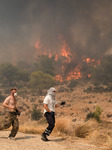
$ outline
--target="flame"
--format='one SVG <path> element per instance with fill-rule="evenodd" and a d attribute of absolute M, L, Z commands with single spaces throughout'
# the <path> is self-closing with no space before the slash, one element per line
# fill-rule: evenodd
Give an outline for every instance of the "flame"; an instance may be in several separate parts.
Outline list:
<path fill-rule="evenodd" d="M 55 55 L 55 60 L 57 61 L 59 57 L 63 56 L 64 57 L 66 58 L 66 62 L 70 63 L 71 61 L 71 54 L 70 49 L 66 42 L 65 41 L 64 39 L 63 43 L 62 48 L 58 50 L 50 52 L 52 51 L 48 50 L 45 50 L 47 49 L 43 48 L 39 40 L 35 43 L 36 53 L 37 54 L 35 54 L 37 59 L 38 55 L 49 55 L 50 58 Z M 56 53 L 57 51 L 58 53 L 59 54 Z"/>
<path fill-rule="evenodd" d="M 77 65 L 73 70 L 66 74 L 66 76 L 64 75 L 65 69 L 65 65 L 63 65 L 68 63 L 68 65 L 71 61 L 72 57 L 71 51 L 68 44 L 67 44 L 65 40 L 62 42 L 62 46 L 61 49 L 54 51 L 48 50 L 42 47 L 42 46 L 39 40 L 35 43 L 36 52 L 36 56 L 41 55 L 48 55 L 50 59 L 53 56 L 55 56 L 55 61 L 59 61 L 57 60 L 63 56 L 63 57 L 67 59 L 64 59 L 61 66 L 60 65 L 61 72 L 62 73 L 57 75 L 56 74 L 55 79 L 58 81 L 62 82 L 66 80 L 68 81 L 72 79 L 76 80 L 77 79 L 85 78 L 85 74 L 84 76 L 81 72 L 81 65 Z M 97 61 L 94 59 L 87 57 L 86 58 L 85 56 L 81 58 L 82 62 L 82 63 L 86 63 L 88 65 L 95 67 L 100 64 L 100 60 L 97 60 Z M 91 74 L 87 73 L 89 74 L 86 74 L 86 77 L 91 78 Z"/>
<path fill-rule="evenodd" d="M 86 63 L 90 63 L 95 62 L 95 59 L 87 58 L 86 59 Z"/>
<path fill-rule="evenodd" d="M 71 62 L 71 58 L 69 57 L 71 57 L 71 53 L 69 48 L 65 41 L 64 40 L 63 45 L 61 51 L 61 56 L 63 56 L 68 59 L 66 60 L 70 63 Z"/>
<path fill-rule="evenodd" d="M 35 48 L 38 49 L 40 49 L 40 41 L 37 41 L 35 44 Z"/>
<path fill-rule="evenodd" d="M 60 75 L 56 75 L 55 78 L 55 80 L 62 82 L 63 82 L 63 77 Z"/>
<path fill-rule="evenodd" d="M 55 61 L 58 61 L 58 55 L 56 53 L 55 57 Z"/>
<path fill-rule="evenodd" d="M 88 74 L 88 78 L 92 77 L 91 76 L 91 74 Z"/>

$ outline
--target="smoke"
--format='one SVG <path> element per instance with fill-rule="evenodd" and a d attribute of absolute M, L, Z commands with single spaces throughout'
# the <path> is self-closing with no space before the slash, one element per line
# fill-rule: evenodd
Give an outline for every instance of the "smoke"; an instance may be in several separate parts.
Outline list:
<path fill-rule="evenodd" d="M 35 44 L 38 40 L 41 43 L 43 51 L 46 50 L 53 52 L 58 53 L 62 46 L 62 41 L 65 40 L 69 46 L 70 49 L 73 56 L 79 58 L 83 56 L 91 57 L 95 58 L 99 58 L 112 48 L 111 40 L 112 32 L 112 5 L 111 0 L 96 0 L 92 1 L 88 0 L 58 0 L 54 1 L 50 0 L 37 0 L 33 1 L 29 0 L 10 0 L 10 3 L 6 0 L 1 0 L 0 3 L 0 46 L 0 62 L 11 62 L 15 63 L 19 61 L 34 61 L 35 55 L 39 51 L 35 49 Z"/>

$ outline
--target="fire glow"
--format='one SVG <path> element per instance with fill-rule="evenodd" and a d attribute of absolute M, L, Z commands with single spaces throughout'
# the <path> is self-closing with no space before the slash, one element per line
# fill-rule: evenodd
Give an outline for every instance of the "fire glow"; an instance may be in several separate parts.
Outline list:
<path fill-rule="evenodd" d="M 41 48 L 40 41 L 37 41 L 35 45 L 36 51 L 37 49 L 36 54 L 36 56 L 41 55 L 48 55 L 49 57 L 50 58 L 55 55 L 55 61 L 58 61 L 59 58 L 64 57 L 65 59 L 64 58 L 63 63 L 61 67 L 60 65 L 62 74 L 60 74 L 56 75 L 55 78 L 56 80 L 61 82 L 66 81 L 73 80 L 71 79 L 75 80 L 79 79 L 84 78 L 84 77 L 81 72 L 81 70 L 82 66 L 78 64 L 77 66 L 65 75 L 63 77 L 62 73 L 63 74 L 65 69 L 64 64 L 68 64 L 71 63 L 72 59 L 72 56 L 71 51 L 69 47 L 65 41 L 63 41 L 63 44 L 61 49 L 60 50 L 51 52 L 50 50 L 45 50 L 47 49 L 41 50 Z M 91 66 L 96 67 L 96 65 L 100 64 L 100 62 L 90 58 L 82 57 L 82 62 L 83 62 Z M 90 78 L 91 76 L 92 75 L 88 73 L 87 76 L 87 78 Z"/>

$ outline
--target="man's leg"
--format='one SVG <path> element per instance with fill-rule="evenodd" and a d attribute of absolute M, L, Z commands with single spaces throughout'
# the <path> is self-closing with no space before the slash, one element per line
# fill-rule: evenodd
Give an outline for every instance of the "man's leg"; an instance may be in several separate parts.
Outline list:
<path fill-rule="evenodd" d="M 51 133 L 55 125 L 55 114 L 52 115 L 52 117 L 50 113 L 46 113 L 45 116 L 47 120 L 48 124 L 48 126 L 45 130 L 42 135 L 42 140 L 47 141 L 48 141 L 47 137 L 45 136 L 49 136 Z"/>
<path fill-rule="evenodd" d="M 12 122 L 12 126 L 11 135 L 10 133 L 9 137 L 15 137 L 18 131 L 19 127 L 19 122 L 17 116 Z"/>
<path fill-rule="evenodd" d="M 11 120 L 10 113 L 8 112 L 6 112 L 5 116 L 1 122 L 0 123 L 0 130 L 2 130 L 6 129 L 10 127 L 12 122 Z"/>

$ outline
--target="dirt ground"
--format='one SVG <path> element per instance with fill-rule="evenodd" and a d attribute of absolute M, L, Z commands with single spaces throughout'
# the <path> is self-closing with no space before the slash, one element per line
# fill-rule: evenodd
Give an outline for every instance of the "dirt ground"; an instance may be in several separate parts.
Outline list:
<path fill-rule="evenodd" d="M 16 137 L 15 140 L 10 140 L 7 138 L 9 134 L 10 131 L 0 131 L 0 150 L 38 150 L 47 150 L 45 149 L 52 150 L 103 150 L 103 148 L 98 147 L 94 145 L 91 145 L 83 141 L 75 140 L 69 140 L 65 138 L 59 137 L 55 137 L 51 136 L 49 137 L 50 141 L 46 142 L 42 141 L 40 137 L 40 135 L 28 134 L 21 133 L 19 132 Z"/>

